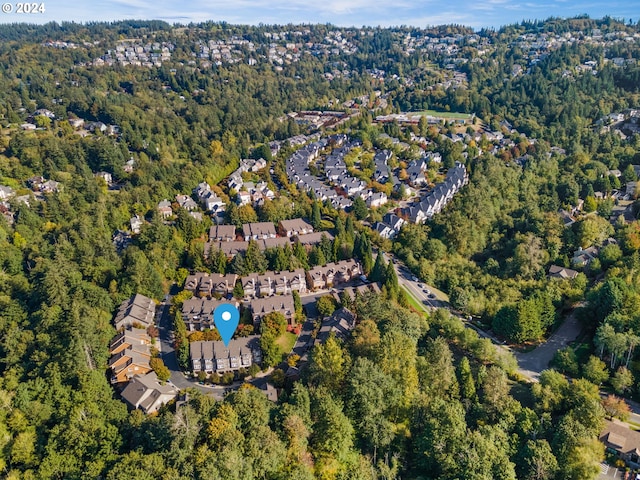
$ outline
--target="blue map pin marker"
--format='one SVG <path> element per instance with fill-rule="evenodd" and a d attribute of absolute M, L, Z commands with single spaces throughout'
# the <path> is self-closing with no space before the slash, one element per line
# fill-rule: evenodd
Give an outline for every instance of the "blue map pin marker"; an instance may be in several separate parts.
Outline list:
<path fill-rule="evenodd" d="M 231 304 L 222 304 L 215 308 L 213 318 L 214 316 L 214 323 L 220 334 L 225 347 L 228 347 L 228 345 L 235 332 L 240 320 L 240 314 L 238 308 Z"/>

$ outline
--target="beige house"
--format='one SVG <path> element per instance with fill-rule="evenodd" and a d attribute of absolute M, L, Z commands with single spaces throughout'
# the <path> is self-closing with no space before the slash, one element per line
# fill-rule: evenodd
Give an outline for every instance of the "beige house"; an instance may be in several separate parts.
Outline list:
<path fill-rule="evenodd" d="M 155 413 L 163 406 L 175 398 L 179 392 L 177 388 L 170 384 L 161 384 L 154 371 L 143 375 L 137 375 L 133 377 L 131 381 L 122 392 L 122 398 L 134 409 L 140 408 L 146 414 Z"/>
<path fill-rule="evenodd" d="M 332 286 L 342 284 L 360 276 L 362 272 L 357 261 L 352 259 L 329 263 L 324 266 L 317 266 L 311 269 L 307 273 L 307 283 L 310 290 L 331 288 Z"/>

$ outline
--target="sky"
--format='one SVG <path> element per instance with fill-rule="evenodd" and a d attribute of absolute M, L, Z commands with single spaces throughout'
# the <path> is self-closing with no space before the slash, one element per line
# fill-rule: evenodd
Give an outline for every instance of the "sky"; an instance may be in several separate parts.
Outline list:
<path fill-rule="evenodd" d="M 35 3 L 44 5 L 44 13 L 17 13 L 18 1 L 3 2 L 0 23 L 26 22 L 35 23 L 70 21 L 80 22 L 131 19 L 156 19 L 182 24 L 211 20 L 239 24 L 329 23 L 340 26 L 392 26 L 407 25 L 422 27 L 456 23 L 478 29 L 485 27 L 497 28 L 524 20 L 545 19 L 551 16 L 566 17 L 587 14 L 592 18 L 600 18 L 606 15 L 619 19 L 636 22 L 640 19 L 640 0 L 532 0 L 526 1 L 498 0 L 241 0 L 57 0 L 46 0 Z"/>

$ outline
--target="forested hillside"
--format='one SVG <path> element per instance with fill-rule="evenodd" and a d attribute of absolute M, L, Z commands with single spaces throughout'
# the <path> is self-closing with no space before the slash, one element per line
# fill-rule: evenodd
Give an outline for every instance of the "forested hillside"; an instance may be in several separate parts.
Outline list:
<path fill-rule="evenodd" d="M 640 367 L 633 353 L 640 335 L 640 232 L 638 191 L 628 191 L 640 172 L 640 136 L 631 112 L 640 109 L 640 27 L 609 20 L 577 19 L 527 23 L 477 32 L 462 27 L 342 29 L 329 25 L 249 27 L 215 23 L 181 26 L 152 22 L 0 26 L 0 187 L 0 201 L 0 471 L 9 479 L 151 478 L 294 479 L 590 479 L 598 476 L 605 447 L 597 440 L 605 418 L 598 387 L 636 397 Z M 203 248 L 212 219 L 206 214 L 201 222 L 181 210 L 168 222 L 158 214 L 158 202 L 191 192 L 205 180 L 230 204 L 237 193 L 226 182 L 243 158 L 263 156 L 269 165 L 249 178 L 267 183 L 279 196 L 255 208 L 229 206 L 226 220 L 231 224 L 304 217 L 339 240 L 313 248 L 307 266 L 355 256 L 381 280 L 384 276 L 373 264 L 371 246 L 394 253 L 423 281 L 448 293 L 453 308 L 514 345 L 542 341 L 577 304 L 586 330 L 578 346 L 559 352 L 554 370 L 545 371 L 533 387 L 517 374 L 516 360 L 443 308 L 428 315 L 411 303 L 392 277 L 381 291 L 341 302 L 358 316 L 353 334 L 344 341 L 333 337 L 314 348 L 299 381 L 275 376 L 281 399 L 274 404 L 254 387 L 243 387 L 218 402 L 194 389 L 186 406 L 169 405 L 151 417 L 129 410 L 109 383 L 107 367 L 114 309 L 136 292 L 160 301 L 192 271 L 249 273 L 252 269 L 216 256 L 205 259 Z M 469 183 L 427 224 L 406 224 L 393 240 L 382 238 L 369 227 L 386 212 L 356 202 L 348 214 L 289 184 L 284 168 L 296 146 L 286 144 L 274 155 L 267 144 L 314 132 L 290 113 L 308 110 L 341 111 L 352 117 L 334 130 L 361 141 L 358 163 L 349 158 L 352 173 L 374 172 L 372 146 L 392 150 L 391 167 L 405 173 L 410 161 L 438 151 L 446 168 L 461 162 L 470 174 Z M 426 110 L 475 114 L 470 125 L 375 123 L 377 115 Z M 262 271 L 306 266 L 298 257 L 274 249 L 264 254 Z M 113 234 L 128 229 L 135 214 L 145 223 L 122 249 Z M 561 281 L 547 276 L 550 265 L 577 268 L 575 278 Z M 596 246 L 600 250 L 587 265 L 575 266 L 574 252 Z M 51 192 L 34 188 L 34 176 L 57 182 Z M 425 173 L 431 186 L 445 178 L 438 165 Z M 143 56 L 149 46 L 149 66 L 124 54 Z M 95 175 L 101 171 L 113 175 L 112 186 Z M 557 213 L 563 209 L 573 214 L 569 225 Z M 396 192 L 393 201 L 397 207 L 404 193 Z M 606 119 L 619 112 L 625 121 Z"/>

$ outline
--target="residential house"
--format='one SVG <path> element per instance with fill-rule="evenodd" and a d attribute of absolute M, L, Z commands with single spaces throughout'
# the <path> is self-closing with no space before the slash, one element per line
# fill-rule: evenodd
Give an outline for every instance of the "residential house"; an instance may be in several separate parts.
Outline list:
<path fill-rule="evenodd" d="M 41 184 L 41 185 L 39 190 L 43 193 L 58 193 L 61 189 L 62 188 L 60 183 L 56 181 L 52 180 L 48 180 Z"/>
<path fill-rule="evenodd" d="M 245 297 L 248 298 L 258 297 L 260 295 L 260 291 L 258 279 L 258 274 L 254 273 L 243 277 L 240 279 Z"/>
<path fill-rule="evenodd" d="M 245 191 L 241 191 L 237 193 L 236 199 L 236 203 L 240 206 L 248 205 L 252 203 L 252 197 L 250 193 Z"/>
<path fill-rule="evenodd" d="M 213 312 L 220 304 L 231 304 L 238 307 L 239 303 L 235 301 L 221 300 L 196 297 L 184 301 L 181 310 L 182 317 L 188 331 L 201 331 L 214 328 Z"/>
<path fill-rule="evenodd" d="M 605 426 L 598 439 L 605 445 L 607 451 L 616 455 L 626 463 L 628 467 L 635 469 L 640 468 L 640 432 L 631 429 L 625 424 L 615 421 L 605 421 Z"/>
<path fill-rule="evenodd" d="M 259 222 L 255 223 L 243 224 L 243 232 L 246 243 L 247 242 L 252 239 L 256 240 L 263 239 L 272 238 L 276 238 L 276 232 L 274 224 L 270 222 Z"/>
<path fill-rule="evenodd" d="M 276 294 L 290 294 L 293 290 L 304 294 L 307 290 L 305 274 L 304 269 L 298 269 L 292 272 L 288 271 L 276 272 L 268 271 L 261 275 L 254 273 L 241 278 L 240 280 L 242 284 L 244 293 L 246 298 L 260 297 L 270 296 Z"/>
<path fill-rule="evenodd" d="M 376 192 L 371 195 L 366 201 L 367 206 L 370 208 L 377 208 L 387 203 L 388 199 L 386 194 L 383 192 Z"/>
<path fill-rule="evenodd" d="M 275 272 L 268 271 L 263 274 L 257 274 L 257 282 L 259 291 L 259 295 L 262 297 L 270 296 L 275 294 Z"/>
<path fill-rule="evenodd" d="M 258 246 L 261 251 L 267 249 L 279 247 L 283 247 L 291 244 L 291 240 L 286 237 L 277 237 L 275 238 L 268 238 L 257 241 Z"/>
<path fill-rule="evenodd" d="M 234 372 L 242 368 L 247 369 L 253 364 L 262 362 L 262 353 L 260 347 L 260 338 L 257 334 L 251 336 L 232 339 L 226 347 L 222 341 L 198 341 L 190 343 L 190 355 L 193 372 L 217 373 Z"/>
<path fill-rule="evenodd" d="M 575 218 L 567 211 L 563 209 L 560 209 L 558 213 L 562 222 L 563 222 L 564 227 L 567 228 L 571 226 L 571 225 L 575 223 Z"/>
<path fill-rule="evenodd" d="M 114 325 L 117 330 L 138 326 L 146 328 L 154 323 L 156 305 L 153 300 L 140 294 L 136 294 L 121 304 L 114 319 Z"/>
<path fill-rule="evenodd" d="M 551 265 L 548 272 L 548 278 L 569 279 L 574 279 L 579 273 L 577 271 L 555 265 Z"/>
<path fill-rule="evenodd" d="M 237 171 L 236 171 L 228 178 L 227 182 L 229 190 L 234 190 L 237 192 L 243 187 L 244 183 L 244 182 L 241 175 L 242 174 Z"/>
<path fill-rule="evenodd" d="M 401 218 L 392 212 L 387 212 L 383 217 L 383 222 L 391 227 L 395 232 L 399 232 L 401 228 L 405 222 L 405 220 Z"/>
<path fill-rule="evenodd" d="M 213 274 L 199 272 L 188 276 L 185 282 L 184 289 L 190 291 L 199 296 L 211 296 L 215 294 L 226 296 L 232 293 L 238 276 L 234 274 L 228 274 L 224 275 L 217 273 L 211 273 Z"/>
<path fill-rule="evenodd" d="M 193 211 L 197 209 L 197 205 L 195 201 L 190 197 L 186 195 L 182 195 L 178 194 L 177 196 L 176 194 L 176 201 L 180 207 L 188 211 Z"/>
<path fill-rule="evenodd" d="M 0 200 L 2 201 L 7 200 L 11 198 L 15 195 L 15 192 L 11 187 L 0 185 Z"/>
<path fill-rule="evenodd" d="M 348 309 L 343 307 L 337 310 L 329 317 L 323 320 L 321 327 L 316 337 L 315 342 L 316 345 L 325 343 L 331 334 L 332 333 L 340 340 L 346 341 L 351 332 L 355 326 L 356 316 Z"/>
<path fill-rule="evenodd" d="M 308 250 L 309 250 L 315 245 L 319 243 L 322 239 L 322 237 L 326 237 L 331 243 L 334 239 L 333 235 L 328 232 L 322 231 L 320 232 L 314 232 L 309 234 L 303 235 L 299 235 L 295 237 L 295 241 L 298 242 Z"/>
<path fill-rule="evenodd" d="M 279 312 L 283 314 L 289 325 L 295 324 L 295 308 L 293 298 L 291 294 L 252 299 L 249 303 L 252 312 L 253 324 L 257 327 L 264 316 L 273 312 Z"/>
<path fill-rule="evenodd" d="M 631 199 L 636 198 L 638 191 L 637 186 L 638 188 L 638 182 L 627 182 L 626 187 L 626 195 Z"/>
<path fill-rule="evenodd" d="M 102 171 L 95 174 L 96 179 L 97 178 L 102 178 L 108 186 L 112 186 L 113 182 L 112 174 L 108 172 Z"/>
<path fill-rule="evenodd" d="M 337 196 L 331 200 L 331 203 L 333 207 L 339 210 L 343 210 L 348 211 L 352 206 L 353 202 L 349 199 L 344 197 L 338 196 Z"/>
<path fill-rule="evenodd" d="M 388 225 L 382 222 L 376 222 L 374 226 L 374 229 L 382 238 L 389 239 L 396 235 L 395 234 L 394 230 Z"/>
<path fill-rule="evenodd" d="M 80 118 L 69 118 L 68 121 L 71 127 L 75 129 L 79 129 L 83 127 L 85 122 L 85 120 Z"/>
<path fill-rule="evenodd" d="M 132 237 L 130 232 L 122 230 L 117 230 L 112 237 L 112 242 L 116 249 L 119 254 L 130 245 L 132 241 Z"/>
<path fill-rule="evenodd" d="M 150 364 L 151 355 L 149 344 L 135 344 L 135 343 L 112 354 L 108 362 L 108 366 L 111 371 L 110 381 L 112 384 L 128 382 L 134 375 L 141 374 L 145 374 L 152 370 Z"/>
<path fill-rule="evenodd" d="M 173 215 L 173 211 L 171 206 L 171 202 L 170 202 L 166 199 L 164 199 L 164 200 L 158 203 L 157 208 L 158 212 L 161 217 L 165 219 L 170 217 Z"/>
<path fill-rule="evenodd" d="M 209 240 L 212 242 L 230 242 L 235 240 L 236 236 L 236 230 L 234 225 L 215 225 L 210 228 L 209 235 Z"/>
<path fill-rule="evenodd" d="M 313 290 L 320 289 L 324 289 L 347 282 L 354 278 L 359 277 L 362 273 L 360 267 L 357 261 L 352 259 L 329 263 L 324 266 L 317 266 L 311 269 L 307 273 L 307 284 L 309 289 Z"/>
<path fill-rule="evenodd" d="M 374 180 L 380 183 L 385 183 L 389 180 L 390 176 L 388 165 L 388 162 L 392 156 L 392 152 L 388 150 L 383 150 L 377 152 L 374 157 L 374 162 L 376 169 L 373 176 Z"/>
<path fill-rule="evenodd" d="M 211 189 L 210 185 L 206 182 L 201 182 L 197 187 L 193 189 L 192 193 L 202 202 L 205 197 L 208 193 L 211 193 Z"/>
<path fill-rule="evenodd" d="M 134 376 L 122 392 L 122 398 L 134 409 L 140 408 L 146 414 L 155 413 L 164 405 L 168 403 L 178 395 L 179 391 L 176 387 L 168 383 L 161 383 L 154 372 L 150 372 L 145 375 L 138 375 Z"/>
<path fill-rule="evenodd" d="M 201 203 L 204 209 L 211 212 L 216 213 L 223 213 L 226 209 L 226 205 L 221 198 L 212 192 L 206 192 L 201 199 Z"/>
<path fill-rule="evenodd" d="M 248 247 L 248 242 L 242 241 L 233 241 L 229 242 L 221 242 L 215 245 L 215 247 L 222 251 L 228 258 L 232 258 L 239 253 L 247 252 L 246 251 Z"/>
<path fill-rule="evenodd" d="M 421 185 L 426 183 L 426 178 L 424 172 L 426 168 L 426 164 L 424 160 L 417 160 L 412 162 L 406 170 L 408 177 L 409 182 L 413 185 Z"/>
<path fill-rule="evenodd" d="M 598 255 L 598 248 L 593 246 L 585 249 L 580 248 L 574 252 L 573 257 L 571 262 L 573 266 L 578 267 L 585 267 L 589 265 Z"/>
<path fill-rule="evenodd" d="M 110 355 L 114 355 L 119 353 L 124 350 L 128 349 L 135 346 L 149 346 L 151 343 L 151 338 L 147 333 L 146 329 L 128 328 L 117 333 L 110 343 L 109 350 Z"/>
<path fill-rule="evenodd" d="M 352 196 L 366 189 L 366 183 L 353 177 L 347 176 L 342 178 L 340 185 L 345 191 L 347 195 Z"/>
<path fill-rule="evenodd" d="M 139 234 L 141 230 L 142 225 L 144 224 L 144 220 L 138 215 L 137 214 L 133 217 L 131 217 L 130 221 L 131 231 L 135 234 Z"/>
<path fill-rule="evenodd" d="M 307 222 L 300 218 L 288 220 L 283 220 L 279 222 L 278 227 L 278 231 L 281 236 L 285 237 L 289 237 L 301 235 L 305 235 L 313 233 L 313 227 Z"/>

